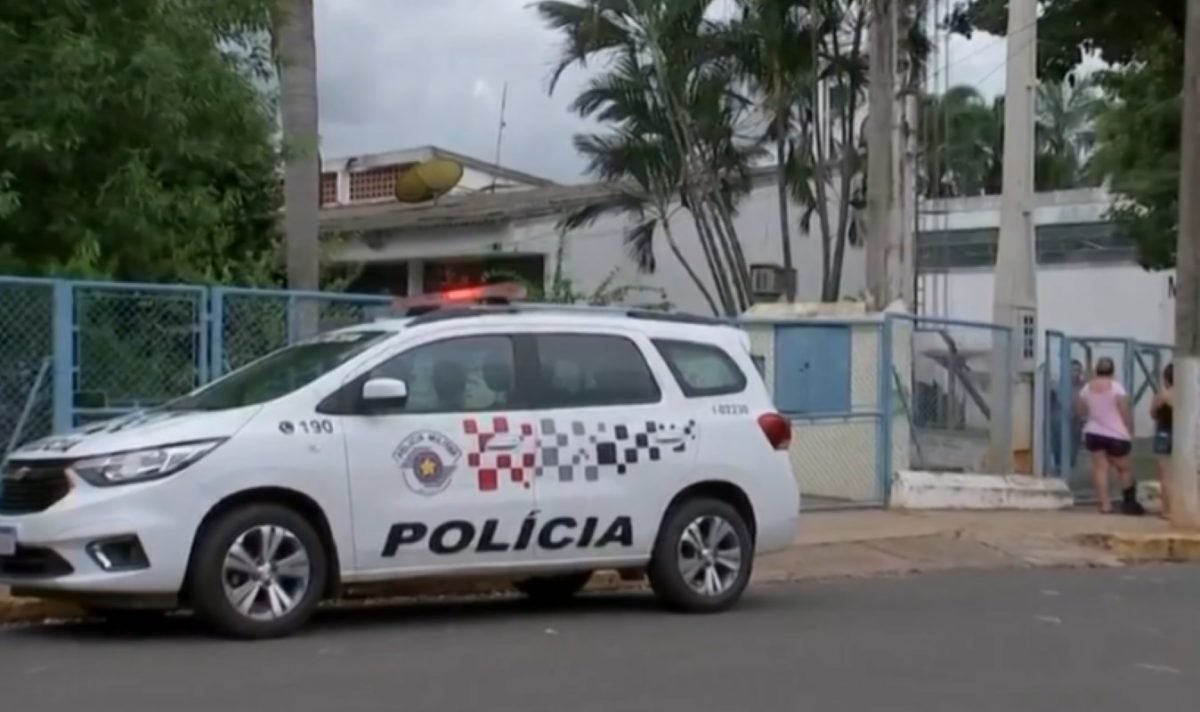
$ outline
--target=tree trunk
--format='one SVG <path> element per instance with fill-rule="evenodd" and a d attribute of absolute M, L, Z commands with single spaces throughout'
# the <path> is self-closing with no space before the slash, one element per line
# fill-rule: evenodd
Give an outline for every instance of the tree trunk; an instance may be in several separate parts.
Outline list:
<path fill-rule="evenodd" d="M 1200 428 L 1200 330 L 1196 327 L 1200 316 L 1200 288 L 1196 282 L 1200 277 L 1200 210 L 1194 198 L 1200 190 L 1200 7 L 1194 2 L 1188 6 L 1185 45 L 1181 147 L 1180 151 L 1179 216 L 1177 239 L 1177 291 L 1175 321 L 1175 380 L 1177 386 L 1174 426 L 1174 444 L 1169 481 L 1169 514 L 1172 525 L 1182 529 L 1200 529 L 1200 496 L 1197 479 L 1197 433 Z"/>
<path fill-rule="evenodd" d="M 785 274 L 785 295 L 787 302 L 794 302 L 796 297 L 796 288 L 789 220 L 789 200 L 786 177 L 787 173 L 787 127 L 786 114 L 780 111 L 776 118 L 776 174 L 783 263 Z"/>
<path fill-rule="evenodd" d="M 699 201 L 693 201 L 689 199 L 689 207 L 705 257 L 706 261 L 718 290 L 724 314 L 728 316 L 736 314 L 736 304 L 733 287 L 730 283 L 729 274 L 721 259 L 717 246 L 717 241 L 707 217 L 703 203 Z"/>
<path fill-rule="evenodd" d="M 744 304 L 743 311 L 753 304 L 752 288 L 748 266 L 736 227 L 733 221 L 730 206 L 725 196 L 719 192 L 714 192 L 713 201 L 714 210 L 728 238 L 732 253 L 732 268 L 744 291 Z"/>
<path fill-rule="evenodd" d="M 728 272 L 732 286 L 733 299 L 735 310 L 730 316 L 736 316 L 748 308 L 748 284 L 743 280 L 741 272 L 737 267 L 737 262 L 733 246 L 736 235 L 732 237 L 724 224 L 718 211 L 717 198 L 710 194 L 704 198 L 704 206 L 707 218 L 711 218 L 711 229 L 715 236 L 721 259 Z"/>
<path fill-rule="evenodd" d="M 316 80 L 316 55 L 313 10 L 313 0 L 284 0 L 276 17 L 275 28 L 276 59 L 280 80 L 285 169 L 284 180 L 286 263 L 288 287 L 294 290 L 316 291 L 319 286 L 319 211 L 320 190 L 318 104 Z M 318 330 L 319 305 L 316 301 L 303 299 L 295 302 L 293 338 L 305 338 Z"/>
<path fill-rule="evenodd" d="M 721 315 L 720 311 L 710 292 L 683 254 L 674 237 L 669 224 L 669 218 L 663 220 L 663 230 L 669 248 L 703 297 L 714 315 Z"/>

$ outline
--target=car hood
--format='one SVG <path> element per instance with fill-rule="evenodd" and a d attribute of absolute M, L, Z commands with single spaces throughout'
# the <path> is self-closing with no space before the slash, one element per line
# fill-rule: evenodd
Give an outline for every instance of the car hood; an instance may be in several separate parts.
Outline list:
<path fill-rule="evenodd" d="M 220 411 L 141 411 L 110 420 L 89 424 L 70 432 L 50 436 L 24 445 L 13 452 L 10 458 L 23 460 L 77 458 L 160 446 L 178 443 L 230 437 L 243 427 L 262 406 Z"/>

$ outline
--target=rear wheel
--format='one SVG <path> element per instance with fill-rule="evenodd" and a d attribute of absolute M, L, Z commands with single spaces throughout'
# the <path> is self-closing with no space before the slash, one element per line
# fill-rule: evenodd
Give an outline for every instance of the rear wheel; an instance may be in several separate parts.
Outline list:
<path fill-rule="evenodd" d="M 754 543 L 745 520 L 735 508 L 723 501 L 706 498 L 688 499 L 671 508 L 665 517 L 657 540 L 648 573 L 653 591 L 667 607 L 686 612 L 704 613 L 724 610 L 736 603 L 743 593 L 749 581 L 753 565 Z"/>
<path fill-rule="evenodd" d="M 276 505 L 260 504 L 241 507 L 221 515 L 201 533 L 189 572 L 189 599 L 198 617 L 219 634 L 234 638 L 253 639 L 285 636 L 295 632 L 308 621 L 320 602 L 325 589 L 327 574 L 327 553 L 315 528 L 300 514 L 289 508 Z"/>
<path fill-rule="evenodd" d="M 534 602 L 551 604 L 564 602 L 573 598 L 587 585 L 592 575 L 591 571 L 531 578 L 515 582 L 514 587 Z"/>

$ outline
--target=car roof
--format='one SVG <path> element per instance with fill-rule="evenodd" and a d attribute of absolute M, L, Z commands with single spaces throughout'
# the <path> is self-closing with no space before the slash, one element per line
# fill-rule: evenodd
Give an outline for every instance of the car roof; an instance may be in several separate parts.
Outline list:
<path fill-rule="evenodd" d="M 415 314 L 381 317 L 369 322 L 345 328 L 338 331 L 364 331 L 379 330 L 398 331 L 464 320 L 501 320 L 506 323 L 544 323 L 551 319 L 559 324 L 575 322 L 636 329 L 644 332 L 683 334 L 698 327 L 721 328 L 741 332 L 734 321 L 715 317 L 650 309 L 619 306 L 599 306 L 516 302 L 508 304 L 477 304 L 451 305 L 415 310 Z"/>
<path fill-rule="evenodd" d="M 627 327 L 634 323 L 639 330 L 656 330 L 656 326 L 679 325 L 736 328 L 735 324 L 726 320 L 713 317 L 658 310 L 617 306 L 600 306 L 533 303 L 513 303 L 497 305 L 474 305 L 452 306 L 427 311 L 408 320 L 406 326 L 410 328 L 430 324 L 469 319 L 488 319 L 497 318 L 518 323 L 533 321 L 541 323 L 550 318 L 557 322 L 585 322 Z"/>

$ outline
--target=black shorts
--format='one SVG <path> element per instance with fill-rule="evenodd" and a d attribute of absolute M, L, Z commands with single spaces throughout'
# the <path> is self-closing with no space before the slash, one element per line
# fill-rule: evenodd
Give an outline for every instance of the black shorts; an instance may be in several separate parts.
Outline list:
<path fill-rule="evenodd" d="M 1173 436 L 1171 430 L 1156 430 L 1154 434 L 1153 445 L 1153 452 L 1158 455 L 1168 455 L 1172 454 Z"/>
<path fill-rule="evenodd" d="M 1127 440 L 1118 439 L 1092 433 L 1084 433 L 1084 444 L 1086 449 L 1090 452 L 1102 452 L 1111 457 L 1117 458 L 1126 456 L 1130 454 L 1132 447 L 1132 443 Z"/>

